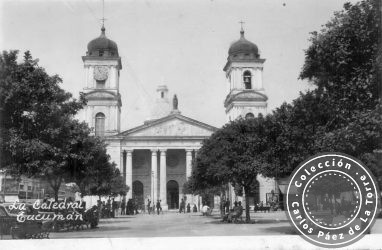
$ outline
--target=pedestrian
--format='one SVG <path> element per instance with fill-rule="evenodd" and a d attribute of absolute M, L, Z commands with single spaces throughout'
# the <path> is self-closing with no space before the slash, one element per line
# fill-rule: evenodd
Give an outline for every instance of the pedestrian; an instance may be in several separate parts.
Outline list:
<path fill-rule="evenodd" d="M 152 213 L 151 212 L 151 202 L 149 198 L 147 204 L 148 214 Z"/>
<path fill-rule="evenodd" d="M 180 213 L 184 212 L 185 214 L 185 200 L 184 202 L 183 197 L 181 200 L 179 212 Z"/>
<path fill-rule="evenodd" d="M 134 199 L 134 209 L 136 216 L 138 213 L 138 203 L 137 199 Z"/>
<path fill-rule="evenodd" d="M 226 214 L 227 213 L 231 212 L 230 211 L 230 202 L 228 198 L 225 203 Z"/>
<path fill-rule="evenodd" d="M 191 211 L 190 203 L 188 203 L 187 206 L 187 213 L 190 213 Z"/>
<path fill-rule="evenodd" d="M 107 214 L 107 206 L 105 202 L 106 201 L 102 201 L 101 210 L 101 218 L 105 218 Z"/>
<path fill-rule="evenodd" d="M 197 208 L 196 204 L 194 204 L 193 209 L 193 213 L 197 212 Z"/>
<path fill-rule="evenodd" d="M 110 196 L 107 201 L 106 207 L 107 211 L 106 210 L 107 216 L 105 217 L 110 218 L 111 216 L 112 206 L 110 198 Z"/>
<path fill-rule="evenodd" d="M 126 202 L 124 198 L 121 203 L 121 215 L 125 215 L 126 204 L 124 203 Z"/>
<path fill-rule="evenodd" d="M 155 208 L 155 204 L 156 203 L 152 202 L 152 206 L 151 210 L 153 215 L 155 215 L 155 210 L 156 206 Z"/>
<path fill-rule="evenodd" d="M 115 212 L 117 208 L 117 203 L 114 198 L 112 198 L 111 207 L 111 217 L 114 218 L 115 218 Z"/>
<path fill-rule="evenodd" d="M 157 201 L 156 207 L 157 211 L 158 216 L 161 210 L 161 205 L 159 200 L 157 200 Z"/>

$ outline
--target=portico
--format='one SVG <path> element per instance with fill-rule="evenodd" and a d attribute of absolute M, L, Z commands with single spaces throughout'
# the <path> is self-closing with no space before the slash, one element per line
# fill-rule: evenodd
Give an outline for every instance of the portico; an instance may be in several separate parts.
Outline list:
<path fill-rule="evenodd" d="M 142 207 L 149 198 L 152 202 L 161 201 L 161 205 L 164 210 L 178 208 L 180 200 L 184 197 L 191 205 L 195 202 L 190 195 L 186 195 L 183 191 L 184 184 L 191 175 L 192 171 L 192 163 L 197 155 L 197 151 L 201 146 L 202 140 L 208 137 L 217 129 L 211 126 L 181 115 L 177 112 L 156 120 L 147 122 L 143 125 L 118 134 L 113 138 L 117 144 L 119 141 L 121 155 L 120 160 L 120 171 L 125 177 L 126 183 L 130 188 L 126 199 L 135 199 Z"/>

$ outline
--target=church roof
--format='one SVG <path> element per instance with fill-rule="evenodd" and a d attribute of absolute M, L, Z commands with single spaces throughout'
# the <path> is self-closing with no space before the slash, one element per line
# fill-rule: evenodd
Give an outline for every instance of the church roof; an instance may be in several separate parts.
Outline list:
<path fill-rule="evenodd" d="M 224 71 L 228 70 L 232 62 L 257 62 L 262 63 L 266 60 L 265 59 L 261 59 L 257 45 L 247 40 L 244 36 L 244 31 L 245 30 L 241 29 L 240 34 L 240 39 L 233 43 L 231 45 L 228 51 L 228 55 L 227 62 L 223 69 Z"/>
<path fill-rule="evenodd" d="M 231 44 L 228 53 L 230 57 L 232 56 L 236 56 L 240 54 L 251 54 L 257 58 L 259 57 L 258 48 L 255 44 L 247 40 L 244 36 L 244 32 L 243 28 L 240 32 L 240 39 L 237 41 Z"/>
<path fill-rule="evenodd" d="M 145 122 L 144 124 L 117 134 L 116 137 L 127 137 L 131 136 L 142 137 L 203 137 L 208 137 L 214 132 L 218 129 L 218 128 L 182 115 L 176 112 L 162 118 Z"/>
<path fill-rule="evenodd" d="M 98 37 L 89 42 L 87 46 L 87 56 L 103 56 L 114 57 L 118 57 L 118 49 L 117 44 L 113 41 L 107 38 L 105 34 L 105 30 L 104 26 L 102 26 L 101 31 L 101 35 Z"/>

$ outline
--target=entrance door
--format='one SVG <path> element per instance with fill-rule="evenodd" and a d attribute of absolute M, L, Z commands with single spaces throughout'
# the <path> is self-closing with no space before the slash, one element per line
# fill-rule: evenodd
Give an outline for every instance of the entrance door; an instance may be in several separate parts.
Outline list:
<path fill-rule="evenodd" d="M 143 185 L 142 182 L 138 181 L 134 181 L 132 186 L 132 197 L 137 203 L 139 209 L 143 209 L 144 201 L 143 189 Z"/>
<path fill-rule="evenodd" d="M 171 209 L 178 209 L 179 207 L 179 186 L 177 182 L 173 180 L 169 180 L 167 184 L 167 198 L 168 208 Z"/>

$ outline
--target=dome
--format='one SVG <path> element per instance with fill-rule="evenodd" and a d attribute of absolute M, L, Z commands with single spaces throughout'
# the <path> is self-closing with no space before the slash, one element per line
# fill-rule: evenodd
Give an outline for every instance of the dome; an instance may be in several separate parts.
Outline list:
<path fill-rule="evenodd" d="M 240 32 L 241 36 L 239 40 L 233 43 L 230 47 L 228 52 L 229 56 L 234 56 L 240 54 L 242 54 L 247 55 L 245 54 L 251 55 L 251 54 L 257 58 L 259 57 L 258 51 L 258 47 L 253 43 L 244 38 L 244 30 L 241 30 Z"/>
<path fill-rule="evenodd" d="M 97 38 L 94 39 L 88 43 L 87 50 L 87 55 L 90 56 L 105 56 L 118 57 L 118 48 L 116 43 L 105 36 L 105 29 L 103 26 L 101 29 L 101 35 Z"/>

